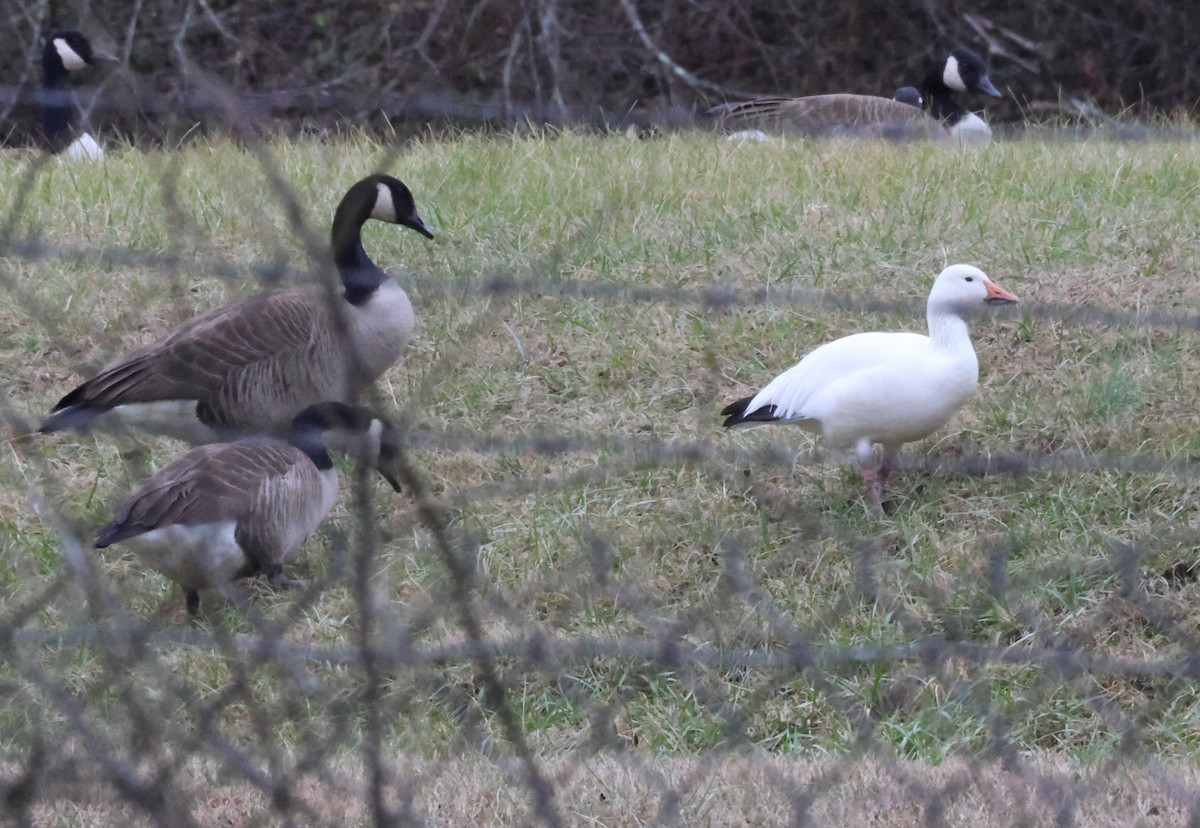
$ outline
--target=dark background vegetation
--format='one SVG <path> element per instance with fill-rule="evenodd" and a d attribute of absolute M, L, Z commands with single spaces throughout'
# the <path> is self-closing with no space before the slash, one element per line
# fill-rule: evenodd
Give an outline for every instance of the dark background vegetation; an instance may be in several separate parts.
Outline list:
<path fill-rule="evenodd" d="M 1190 114 L 1200 96 L 1200 4 L 1190 0 L 1112 0 L 1102 3 L 1049 0 L 968 3 L 921 0 L 357 0 L 337 4 L 312 0 L 101 0 L 67 3 L 45 0 L 3 0 L 1 134 L 18 143 L 33 118 L 28 94 L 37 79 L 40 37 L 52 24 L 76 26 L 123 60 L 119 70 L 93 70 L 84 86 L 101 88 L 91 120 L 148 136 L 188 128 L 213 107 L 212 89 L 197 83 L 199 67 L 245 96 L 258 113 L 324 126 L 340 121 L 374 126 L 447 117 L 455 121 L 688 121 L 694 112 L 725 98 L 757 93 L 812 94 L 836 90 L 888 95 L 899 84 L 918 81 L 931 54 L 964 43 L 987 56 L 1005 100 L 987 105 L 993 122 L 1056 116 Z"/>

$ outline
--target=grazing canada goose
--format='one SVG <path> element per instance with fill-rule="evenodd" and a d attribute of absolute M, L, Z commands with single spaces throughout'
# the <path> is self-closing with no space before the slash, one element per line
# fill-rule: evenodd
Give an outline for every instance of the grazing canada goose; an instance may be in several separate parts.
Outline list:
<path fill-rule="evenodd" d="M 117 61 L 114 56 L 95 49 L 84 35 L 76 30 L 55 30 L 47 36 L 42 53 L 43 80 L 41 98 L 44 136 L 51 153 L 62 153 L 65 157 L 98 160 L 104 157 L 103 149 L 89 133 L 83 131 L 76 137 L 71 126 L 73 107 L 70 82 L 70 73 L 95 64 L 96 60 Z"/>
<path fill-rule="evenodd" d="M 977 140 L 990 138 L 990 131 L 982 120 L 964 108 L 954 97 L 954 92 L 980 92 L 999 97 L 999 93 L 989 79 L 982 59 L 970 49 L 958 48 L 931 67 L 920 89 L 902 87 L 893 98 L 851 94 L 832 94 L 793 98 L 765 98 L 721 105 L 708 112 L 722 121 L 741 124 L 750 122 L 808 136 L 882 137 L 890 139 Z M 927 105 L 928 113 L 920 108 Z"/>
<path fill-rule="evenodd" d="M 1015 303 L 1017 298 L 994 283 L 977 267 L 961 264 L 945 268 L 935 281 L 927 301 L 928 336 L 905 332 L 869 332 L 843 337 L 818 347 L 755 394 L 738 400 L 722 409 L 725 427 L 794 423 L 821 434 L 834 448 L 854 447 L 870 490 L 873 508 L 882 515 L 882 491 L 901 444 L 923 438 L 944 425 L 975 389 L 978 379 L 978 361 L 971 343 L 966 320 L 987 305 Z M 869 467 L 873 443 L 881 443 L 883 451 L 878 471 Z"/>
<path fill-rule="evenodd" d="M 418 215 L 409 189 L 395 178 L 377 173 L 358 182 L 348 191 L 337 208 L 332 227 L 332 253 L 344 289 L 338 300 L 322 287 L 299 288 L 246 297 L 193 318 L 155 342 L 122 357 L 63 397 L 40 429 L 45 432 L 98 425 L 102 415 L 200 444 L 252 432 L 283 434 L 299 409 L 322 400 L 350 401 L 395 363 L 409 340 L 414 326 L 413 308 L 404 290 L 369 258 L 361 242 L 361 226 L 371 218 L 408 227 L 431 239 L 433 235 Z"/>
<path fill-rule="evenodd" d="M 399 442 L 397 429 L 367 409 L 335 402 L 326 402 L 307 407 L 294 418 L 287 443 L 268 437 L 252 437 L 230 443 L 216 443 L 194 448 L 162 468 L 117 507 L 114 518 L 101 528 L 94 544 L 99 550 L 120 542 L 135 552 L 144 564 L 182 586 L 189 615 L 197 615 L 200 589 L 219 588 L 237 579 L 263 574 L 273 583 L 279 582 L 283 563 L 325 519 L 335 503 L 339 480 L 329 450 L 349 451 L 376 468 L 397 492 L 401 488 L 392 468 Z"/>

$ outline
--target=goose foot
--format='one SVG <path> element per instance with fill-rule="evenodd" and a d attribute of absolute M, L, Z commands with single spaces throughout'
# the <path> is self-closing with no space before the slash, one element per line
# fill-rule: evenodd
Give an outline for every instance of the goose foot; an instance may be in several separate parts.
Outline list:
<path fill-rule="evenodd" d="M 307 580 L 296 578 L 287 578 L 283 576 L 281 569 L 265 572 L 267 582 L 274 588 L 278 589 L 285 588 L 302 589 L 307 587 Z"/>
<path fill-rule="evenodd" d="M 882 502 L 882 493 L 883 489 L 881 475 L 874 469 L 863 469 L 863 475 L 864 481 L 868 484 L 871 512 L 878 517 L 884 517 L 884 512 Z"/>
<path fill-rule="evenodd" d="M 190 619 L 194 620 L 198 619 L 199 602 L 200 604 L 198 591 L 194 590 L 185 590 L 185 600 L 187 612 Z"/>
<path fill-rule="evenodd" d="M 891 467 L 887 465 L 882 465 L 877 469 L 863 469 L 863 476 L 869 487 L 871 506 L 872 512 L 879 517 L 885 516 L 883 504 L 883 491 L 891 473 Z"/>

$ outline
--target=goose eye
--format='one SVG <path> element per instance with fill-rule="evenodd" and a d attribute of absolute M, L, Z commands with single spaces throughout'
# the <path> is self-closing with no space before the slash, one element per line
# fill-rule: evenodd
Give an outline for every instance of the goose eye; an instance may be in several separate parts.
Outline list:
<path fill-rule="evenodd" d="M 973 277 L 969 276 L 968 276 L 964 279 L 969 283 L 974 281 Z"/>

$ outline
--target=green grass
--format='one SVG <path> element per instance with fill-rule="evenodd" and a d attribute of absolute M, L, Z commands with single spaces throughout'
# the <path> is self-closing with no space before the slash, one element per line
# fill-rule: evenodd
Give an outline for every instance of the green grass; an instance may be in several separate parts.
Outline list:
<path fill-rule="evenodd" d="M 799 430 L 721 434 L 717 412 L 725 401 L 752 391 L 820 342 L 863 329 L 924 329 L 920 315 L 768 302 L 717 311 L 693 303 L 628 301 L 604 288 L 803 290 L 922 305 L 934 275 L 948 262 L 974 262 L 1028 305 L 1192 313 L 1200 303 L 1195 206 L 1200 150 L 1196 143 L 1010 142 L 977 149 L 790 141 L 741 147 L 704 134 L 636 140 L 563 135 L 540 138 L 463 138 L 388 148 L 365 141 L 281 143 L 269 149 L 321 240 L 341 192 L 381 161 L 410 186 L 437 242 L 375 224 L 365 234 L 370 253 L 409 286 L 421 325 L 405 359 L 378 386 L 385 407 L 411 415 L 415 430 L 509 437 L 549 432 L 610 438 L 602 449 L 543 455 L 428 446 L 415 452 L 422 473 L 448 513 L 451 535 L 473 558 L 478 610 L 496 641 L 537 632 L 558 640 L 672 640 L 679 649 L 776 651 L 797 634 L 816 651 L 918 646 L 906 659 L 816 662 L 798 674 L 601 655 L 546 670 L 521 657 L 500 659 L 513 709 L 547 752 L 600 743 L 689 753 L 745 743 L 780 752 L 843 752 L 861 743 L 931 762 L 988 751 L 1000 732 L 1016 748 L 1100 757 L 1132 721 L 1137 751 L 1186 758 L 1200 748 L 1192 679 L 1060 671 L 1024 661 L 919 652 L 920 642 L 978 645 L 991 654 L 1065 648 L 1097 658 L 1157 662 L 1189 656 L 1200 584 L 1190 573 L 1200 532 L 1200 485 L 1194 472 L 1200 429 L 1200 341 L 1194 331 L 1108 325 L 1018 313 L 974 323 L 981 387 L 948 428 L 909 454 L 1134 454 L 1193 463 L 1192 471 L 1152 474 L 1117 468 L 980 477 L 935 470 L 899 474 L 885 520 L 866 512 L 860 477 L 835 453 L 787 468 L 756 465 L 748 452 L 767 443 L 809 445 Z M 303 248 L 254 156 L 220 142 L 167 153 L 116 152 L 103 166 L 52 164 L 34 181 L 15 236 L 98 251 L 110 247 L 240 263 L 244 279 L 226 283 L 199 269 L 173 273 L 107 260 L 1 257 L 0 352 L 11 410 L 35 420 L 85 373 L 206 307 L 253 289 L 250 264 L 278 259 L 303 268 Z M 244 692 L 214 712 L 222 734 L 255 752 L 295 749 L 315 730 L 343 748 L 357 744 L 363 675 L 356 667 L 312 662 L 299 671 L 203 642 L 148 644 L 125 672 L 97 645 L 25 647 L 3 680 L 22 689 L 31 663 L 71 688 L 97 721 L 130 721 L 130 692 L 164 720 L 164 738 L 177 738 L 202 704 L 239 676 Z M 41 488 L 86 539 L 134 482 L 181 450 L 156 440 L 129 466 L 107 438 L 13 439 L 3 469 L 0 614 L 10 615 L 62 571 L 56 533 L 31 510 L 25 492 Z M 206 621 L 222 636 L 253 635 L 263 617 L 284 625 L 288 643 L 353 646 L 359 633 L 352 585 L 354 516 L 346 504 L 287 568 L 328 586 L 299 606 L 293 593 L 254 590 L 244 611 L 209 597 Z M 377 489 L 373 505 L 384 537 L 374 582 L 394 633 L 425 647 L 462 640 L 444 566 L 410 501 Z M 504 739 L 469 659 L 429 670 L 390 670 L 382 689 L 389 744 L 426 755 Z M 120 615 L 182 629 L 179 593 L 114 548 L 95 557 Z M 37 726 L 70 730 L 42 687 L 30 708 L 1 708 L 0 748 L 19 751 Z M 552 290 L 490 296 L 479 287 L 494 274 L 589 284 L 582 297 Z M 698 442 L 710 451 L 697 463 L 657 463 L 619 440 Z M 71 586 L 24 623 L 64 628 L 86 617 L 81 589 Z M 0 159 L 4 180 L 16 180 L 20 164 Z M 1126 567 L 1122 544 L 1138 550 Z"/>

